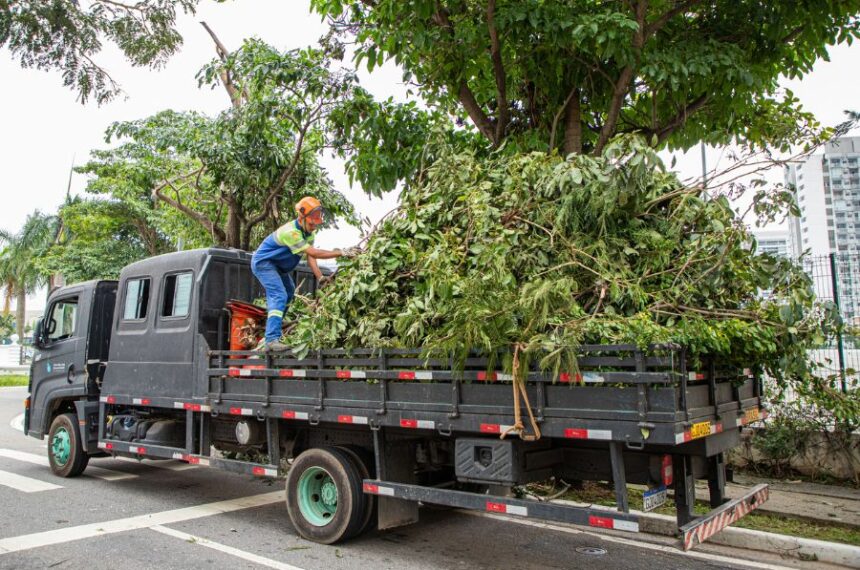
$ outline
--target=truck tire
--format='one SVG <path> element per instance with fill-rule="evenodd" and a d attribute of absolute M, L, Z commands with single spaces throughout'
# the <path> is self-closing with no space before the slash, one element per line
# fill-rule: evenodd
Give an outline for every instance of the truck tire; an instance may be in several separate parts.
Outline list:
<path fill-rule="evenodd" d="M 365 501 L 359 469 L 347 453 L 337 448 L 325 447 L 306 450 L 297 457 L 290 468 L 286 480 L 286 505 L 289 516 L 297 532 L 305 539 L 324 544 L 332 544 L 349 538 L 359 532 L 365 519 Z"/>
<path fill-rule="evenodd" d="M 77 415 L 73 413 L 65 413 L 54 418 L 49 431 L 47 448 L 50 467 L 54 474 L 63 477 L 75 477 L 81 474 L 88 464 L 89 457 L 83 448 L 80 438 Z"/>
<path fill-rule="evenodd" d="M 364 449 L 356 446 L 347 445 L 336 447 L 348 455 L 353 462 L 359 473 L 362 480 L 371 478 L 371 469 L 375 471 L 372 455 Z M 357 530 L 355 536 L 361 535 L 372 527 L 375 519 L 377 498 L 374 494 L 364 494 L 365 500 L 365 512 L 364 517 L 360 526 Z"/>

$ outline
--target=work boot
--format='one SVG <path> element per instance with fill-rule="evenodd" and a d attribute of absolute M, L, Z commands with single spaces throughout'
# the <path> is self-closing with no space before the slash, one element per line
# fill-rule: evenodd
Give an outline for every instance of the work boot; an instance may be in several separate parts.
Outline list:
<path fill-rule="evenodd" d="M 290 348 L 285 344 L 284 344 L 279 341 L 273 341 L 271 342 L 267 342 L 264 348 L 264 352 L 285 352 Z"/>

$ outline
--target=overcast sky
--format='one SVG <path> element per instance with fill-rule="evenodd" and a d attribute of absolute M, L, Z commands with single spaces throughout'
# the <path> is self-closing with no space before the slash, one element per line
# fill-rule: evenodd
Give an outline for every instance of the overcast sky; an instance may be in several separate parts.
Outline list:
<path fill-rule="evenodd" d="M 230 50 L 239 46 L 244 38 L 256 36 L 282 49 L 300 47 L 315 43 L 325 32 L 325 25 L 316 14 L 310 14 L 305 0 L 239 0 L 218 4 L 204 0 L 196 16 L 180 18 L 179 29 L 185 40 L 182 50 L 162 70 L 134 69 L 113 49 L 107 47 L 98 59 L 122 85 L 127 96 L 101 107 L 77 103 L 73 92 L 62 86 L 59 73 L 21 69 L 6 50 L 0 52 L 0 127 L 3 135 L 0 139 L 0 195 L 4 200 L 0 213 L 0 229 L 19 230 L 27 215 L 36 209 L 53 213 L 64 199 L 71 165 L 85 162 L 91 149 L 105 148 L 104 131 L 114 121 L 142 118 L 165 109 L 195 110 L 215 115 L 229 104 L 224 90 L 198 89 L 195 76 L 198 69 L 215 56 L 212 41 L 198 22 L 206 21 Z M 832 48 L 830 62 L 819 61 L 811 75 L 800 81 L 784 81 L 784 86 L 793 90 L 803 104 L 825 124 L 834 125 L 844 120 L 844 109 L 860 109 L 860 46 Z M 348 195 L 360 212 L 374 220 L 394 207 L 395 197 L 369 201 L 358 188 L 350 189 L 341 163 L 327 157 L 323 160 L 337 186 Z M 406 98 L 399 71 L 390 64 L 370 74 L 362 73 L 362 84 L 378 97 Z M 358 241 L 358 231 L 343 228 L 324 232 L 318 243 L 323 247 L 347 246 Z M 677 162 L 683 175 L 691 176 L 700 173 L 700 156 L 697 150 Z M 86 182 L 82 175 L 74 175 L 71 184 L 73 194 L 82 192 Z M 43 293 L 30 302 L 30 309 L 44 306 Z M 719 150 L 709 150 L 708 159 L 712 164 L 720 156 Z"/>

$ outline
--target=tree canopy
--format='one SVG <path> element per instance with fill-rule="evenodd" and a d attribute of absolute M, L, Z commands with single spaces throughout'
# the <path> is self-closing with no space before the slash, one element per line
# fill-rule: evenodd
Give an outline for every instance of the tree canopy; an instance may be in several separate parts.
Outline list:
<path fill-rule="evenodd" d="M 406 3 L 395 0 L 312 0 L 313 9 L 330 18 L 334 30 L 355 43 L 355 62 L 371 69 L 390 59 L 403 68 L 404 76 L 430 104 L 471 122 L 490 146 L 599 154 L 616 134 L 639 132 L 655 144 L 683 150 L 701 141 L 722 145 L 734 140 L 750 145 L 784 147 L 819 126 L 790 91 L 778 89 L 779 76 L 798 78 L 809 72 L 817 59 L 827 57 L 826 46 L 854 40 L 860 32 L 860 1 L 776 2 L 761 0 L 630 0 L 611 2 L 591 0 L 418 0 Z"/>
<path fill-rule="evenodd" d="M 160 204 L 181 213 L 209 236 L 209 243 L 247 249 L 269 231 L 293 215 L 293 205 L 304 195 L 313 194 L 335 215 L 357 224 L 352 205 L 334 186 L 317 159 L 328 144 L 328 115 L 337 103 L 352 96 L 355 80 L 354 73 L 329 69 L 327 57 L 321 50 L 307 49 L 281 52 L 258 40 L 247 40 L 241 48 L 229 54 L 215 37 L 219 58 L 204 67 L 199 74 L 201 85 L 226 88 L 231 106 L 214 118 L 194 112 L 165 111 L 141 120 L 120 122 L 109 127 L 108 140 L 117 139 L 121 145 L 94 157 L 105 166 L 121 164 L 128 173 L 137 172 L 147 179 L 152 197 Z"/>
<path fill-rule="evenodd" d="M 64 85 L 76 91 L 81 102 L 85 102 L 92 97 L 100 104 L 110 100 L 121 92 L 121 87 L 97 60 L 105 41 L 115 44 L 133 65 L 159 67 L 181 47 L 182 38 L 175 26 L 178 13 L 193 13 L 200 0 L 93 0 L 85 2 L 74 0 L 0 0 L 0 47 L 7 47 L 23 67 L 60 71 Z"/>

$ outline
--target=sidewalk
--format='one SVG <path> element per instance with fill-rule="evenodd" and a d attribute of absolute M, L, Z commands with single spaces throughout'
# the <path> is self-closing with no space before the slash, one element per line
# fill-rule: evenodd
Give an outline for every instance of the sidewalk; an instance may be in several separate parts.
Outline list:
<path fill-rule="evenodd" d="M 755 477 L 745 474 L 735 474 L 735 483 L 727 483 L 726 488 L 727 495 L 731 498 L 739 497 L 758 483 L 768 483 L 770 487 L 770 496 L 768 501 L 758 508 L 757 512 L 766 513 L 816 522 L 847 525 L 860 528 L 860 490 L 844 486 L 826 485 L 802 482 L 792 482 Z M 708 500 L 707 481 L 697 481 L 696 499 Z"/>

